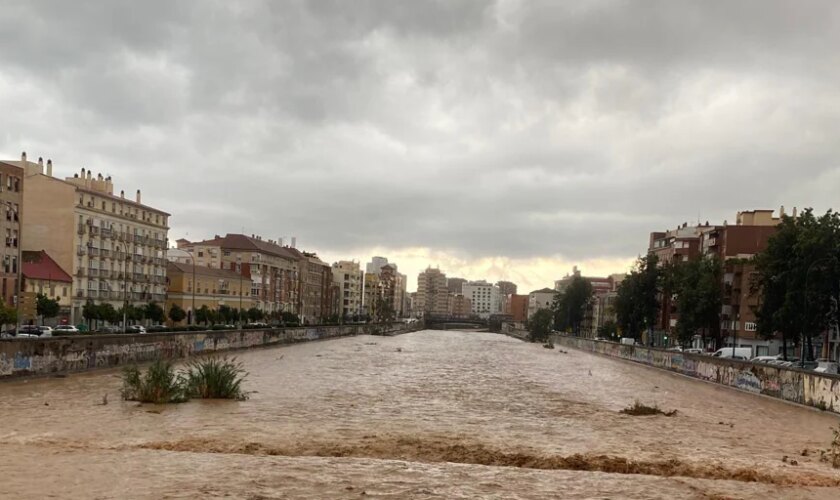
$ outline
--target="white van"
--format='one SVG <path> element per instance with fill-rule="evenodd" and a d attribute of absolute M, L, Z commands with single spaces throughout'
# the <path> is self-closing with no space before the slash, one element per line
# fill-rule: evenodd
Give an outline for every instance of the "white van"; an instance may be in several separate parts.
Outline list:
<path fill-rule="evenodd" d="M 622 337 L 620 342 L 621 344 L 626 345 L 635 345 L 636 343 L 635 339 L 626 337 Z"/>
<path fill-rule="evenodd" d="M 749 360 L 752 356 L 752 348 L 746 347 L 735 348 L 731 347 L 720 349 L 711 355 L 716 357 L 732 359 L 745 360 Z"/>

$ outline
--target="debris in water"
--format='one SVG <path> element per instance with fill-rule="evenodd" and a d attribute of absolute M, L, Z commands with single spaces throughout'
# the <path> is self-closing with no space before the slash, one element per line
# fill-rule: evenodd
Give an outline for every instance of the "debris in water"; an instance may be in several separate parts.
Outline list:
<path fill-rule="evenodd" d="M 809 451 L 806 447 L 806 449 L 803 449 L 802 453 L 801 451 L 801 456 L 805 457 L 809 456 Z"/>
<path fill-rule="evenodd" d="M 159 414 L 163 412 L 162 411 L 161 409 L 152 409 L 150 410 L 146 410 L 147 413 Z"/>
<path fill-rule="evenodd" d="M 783 456 L 782 459 L 783 462 L 787 463 L 788 459 L 788 456 Z"/>
<path fill-rule="evenodd" d="M 45 402 L 44 405 L 45 406 L 49 406 L 49 403 Z"/>
<path fill-rule="evenodd" d="M 397 347 L 396 350 L 396 352 L 402 352 L 402 348 L 401 347 Z"/>
<path fill-rule="evenodd" d="M 102 401 L 101 405 L 103 405 L 103 406 L 108 404 L 108 397 L 107 393 L 105 393 L 102 399 Z"/>
<path fill-rule="evenodd" d="M 656 405 L 650 406 L 642 404 L 637 399 L 633 405 L 620 411 L 620 413 L 635 416 L 640 416 L 663 415 L 667 417 L 671 417 L 677 415 L 677 409 L 665 412 Z"/>
<path fill-rule="evenodd" d="M 798 466 L 798 461 L 796 460 L 790 460 L 790 465 L 794 466 Z"/>

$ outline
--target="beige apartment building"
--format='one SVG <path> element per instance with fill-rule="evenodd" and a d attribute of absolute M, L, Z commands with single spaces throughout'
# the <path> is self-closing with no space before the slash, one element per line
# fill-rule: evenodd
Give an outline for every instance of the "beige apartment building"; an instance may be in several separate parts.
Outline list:
<path fill-rule="evenodd" d="M 193 268 L 192 264 L 170 261 L 167 266 L 167 278 L 168 290 L 165 310 L 167 314 L 173 305 L 177 305 L 187 312 L 184 324 L 193 324 L 193 311 L 206 306 L 211 310 L 218 310 L 220 306 L 225 306 L 242 311 L 246 311 L 254 306 L 250 295 L 250 282 L 234 270 L 197 266 Z"/>
<path fill-rule="evenodd" d="M 115 196 L 112 179 L 84 169 L 63 180 L 53 176 L 52 163 L 48 161 L 45 169 L 43 164 L 30 162 L 23 157 L 16 164 L 25 170 L 23 201 L 25 220 L 22 242 L 24 250 L 47 252 L 61 268 L 67 270 L 73 278 L 70 322 L 82 321 L 82 307 L 88 301 L 111 304 L 118 309 L 127 301 L 136 307 L 152 302 L 164 304 L 166 288 L 166 254 L 170 213 L 142 204 L 140 189 L 133 200 L 126 198 L 123 192 Z"/>
<path fill-rule="evenodd" d="M 364 274 L 359 263 L 352 261 L 340 261 L 332 264 L 332 274 L 333 282 L 338 285 L 339 306 L 340 314 L 343 318 L 350 318 L 362 314 L 362 305 L 363 297 L 362 295 Z"/>
<path fill-rule="evenodd" d="M 275 241 L 253 235 L 229 234 L 222 236 L 216 235 L 213 239 L 197 242 L 180 239 L 176 242 L 178 248 L 189 253 L 195 261 L 195 266 L 231 270 L 244 276 L 250 287 L 250 296 L 254 306 L 270 316 L 284 311 L 301 315 L 300 293 L 301 287 L 300 265 L 305 256 L 293 248 L 282 246 Z M 179 261 L 192 263 L 190 259 L 185 259 L 178 257 Z"/>
<path fill-rule="evenodd" d="M 438 316 L 443 317 L 448 315 L 449 309 L 449 291 L 447 283 L 446 275 L 438 269 L 429 267 L 418 275 L 418 287 L 414 314 L 420 316 Z"/>

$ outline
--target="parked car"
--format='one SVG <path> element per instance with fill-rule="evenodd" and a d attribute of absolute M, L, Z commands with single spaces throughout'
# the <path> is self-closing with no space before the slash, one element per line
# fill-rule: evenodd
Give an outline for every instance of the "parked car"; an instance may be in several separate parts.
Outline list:
<path fill-rule="evenodd" d="M 53 330 L 53 335 L 60 335 L 75 334 L 80 333 L 80 330 L 76 327 L 72 325 L 57 325 Z"/>
<path fill-rule="evenodd" d="M 704 350 L 697 348 L 687 348 L 682 351 L 683 353 L 690 354 L 704 354 Z"/>
<path fill-rule="evenodd" d="M 131 325 L 126 328 L 126 333 L 139 334 L 143 334 L 147 333 L 146 330 L 143 326 L 139 325 Z"/>
<path fill-rule="evenodd" d="M 42 337 L 52 337 L 53 335 L 53 330 L 51 327 L 47 326 L 40 326 L 37 328 L 41 331 L 40 336 Z"/>
<path fill-rule="evenodd" d="M 21 325 L 19 329 L 14 333 L 15 337 L 22 338 L 40 338 L 42 332 L 38 326 L 32 325 Z"/>
<path fill-rule="evenodd" d="M 712 354 L 712 356 L 721 358 L 743 360 L 745 361 L 750 359 L 752 356 L 752 349 L 748 347 L 735 348 L 731 347 L 726 347 L 719 350 Z"/>
<path fill-rule="evenodd" d="M 765 363 L 769 364 L 780 359 L 779 358 L 778 356 L 757 356 L 753 358 L 750 361 L 754 363 Z"/>
<path fill-rule="evenodd" d="M 163 332 L 169 329 L 166 326 L 162 325 L 153 325 L 146 328 L 146 332 L 148 333 L 153 332 Z"/>
<path fill-rule="evenodd" d="M 122 333 L 122 328 L 115 326 L 103 326 L 96 330 L 96 333 L 105 334 L 109 334 Z"/>

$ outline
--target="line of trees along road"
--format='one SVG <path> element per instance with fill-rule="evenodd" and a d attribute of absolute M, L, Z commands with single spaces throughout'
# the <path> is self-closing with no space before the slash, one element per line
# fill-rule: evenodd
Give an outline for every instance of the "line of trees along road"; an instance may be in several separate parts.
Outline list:
<path fill-rule="evenodd" d="M 797 345 L 801 340 L 806 342 L 806 353 L 811 351 L 812 339 L 824 334 L 837 323 L 837 305 L 840 298 L 840 215 L 830 210 L 822 216 L 814 216 L 812 209 L 807 209 L 798 217 L 783 216 L 776 233 L 770 238 L 764 251 L 749 259 L 729 259 L 727 263 L 755 264 L 755 271 L 750 282 L 750 294 L 758 299 L 758 306 L 754 307 L 758 333 L 765 339 L 781 337 L 785 355 L 789 344 Z M 688 345 L 696 335 L 700 335 L 705 346 L 707 339 L 713 340 L 716 348 L 722 347 L 721 316 L 724 286 L 724 262 L 714 256 L 702 256 L 686 261 L 661 264 L 653 253 L 639 258 L 631 272 L 619 287 L 614 307 L 618 326 L 623 336 L 640 339 L 642 333 L 656 328 L 662 305 L 673 304 L 679 314 L 674 332 L 682 345 Z"/>

